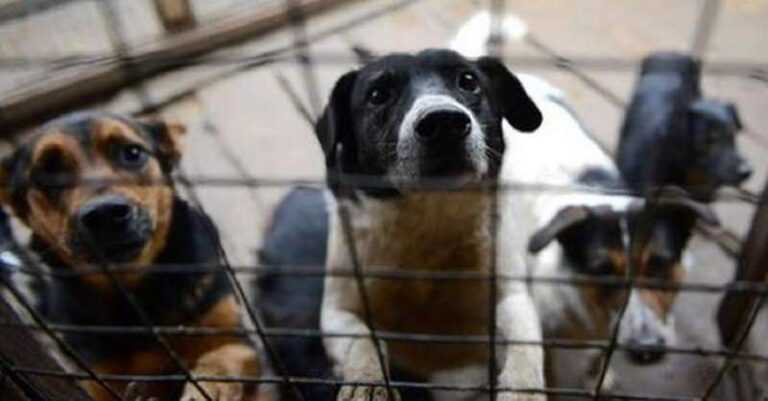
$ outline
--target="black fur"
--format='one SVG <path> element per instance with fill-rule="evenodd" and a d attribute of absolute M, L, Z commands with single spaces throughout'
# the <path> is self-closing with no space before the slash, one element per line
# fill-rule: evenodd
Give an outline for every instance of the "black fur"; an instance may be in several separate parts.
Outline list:
<path fill-rule="evenodd" d="M 261 263 L 268 268 L 291 270 L 295 269 L 324 271 L 328 230 L 328 215 L 322 190 L 307 188 L 295 188 L 283 199 L 275 211 L 271 225 L 266 234 L 260 255 Z M 257 281 L 260 305 L 267 327 L 274 327 L 318 330 L 324 278 L 320 276 L 302 276 L 274 274 L 266 274 Z M 316 337 L 286 337 L 273 340 L 279 355 L 289 375 L 294 376 L 327 379 L 332 379 L 331 363 L 326 354 L 321 339 Z M 332 401 L 336 399 L 334 387 L 321 385 L 299 385 L 306 400 L 321 401 Z M 400 389 L 403 401 L 430 400 L 427 391 L 415 389 Z M 395 369 L 392 373 L 394 380 L 413 381 L 417 379 L 405 375 Z M 293 393 L 288 388 L 281 388 L 281 399 L 285 401 L 294 399 Z"/>
<path fill-rule="evenodd" d="M 617 159 L 619 168 L 631 189 L 646 195 L 649 189 L 665 185 L 675 185 L 686 189 L 698 199 L 705 201 L 711 200 L 716 190 L 723 185 L 738 185 L 749 177 L 752 170 L 736 149 L 734 138 L 741 125 L 736 108 L 731 104 L 701 98 L 699 61 L 686 55 L 674 53 L 655 53 L 645 59 L 622 127 Z"/>

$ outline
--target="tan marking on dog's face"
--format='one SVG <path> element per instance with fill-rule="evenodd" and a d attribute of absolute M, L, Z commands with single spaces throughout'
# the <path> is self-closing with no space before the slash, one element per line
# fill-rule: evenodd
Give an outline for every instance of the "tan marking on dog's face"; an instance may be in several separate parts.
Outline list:
<path fill-rule="evenodd" d="M 607 335 L 611 322 L 612 312 L 618 310 L 623 303 L 625 291 L 613 286 L 596 284 L 592 285 L 579 286 L 582 298 L 587 306 L 586 309 L 590 312 L 593 325 L 597 328 L 598 332 Z M 604 261 L 607 265 L 604 275 L 594 277 L 608 277 L 621 278 L 625 277 L 628 268 L 627 255 L 623 248 L 611 247 L 605 251 Z M 573 329 L 579 331 L 566 333 L 570 336 L 585 339 L 595 336 L 592 331 L 582 332 L 582 326 L 576 325 Z"/>
<path fill-rule="evenodd" d="M 636 264 L 637 273 L 637 277 L 644 279 L 655 280 L 660 279 L 669 284 L 681 284 L 685 277 L 685 271 L 679 260 L 664 266 L 652 266 L 651 262 L 653 254 L 652 246 L 646 245 L 643 249 L 640 255 L 640 263 Z M 678 290 L 652 289 L 643 289 L 639 291 L 641 300 L 647 305 L 665 322 L 670 314 L 675 301 L 678 294 Z"/>
<path fill-rule="evenodd" d="M 123 122 L 107 118 L 93 120 L 88 127 L 89 141 L 79 141 L 75 135 L 55 131 L 44 134 L 34 146 L 30 171 L 45 167 L 48 159 L 53 154 L 62 161 L 53 163 L 54 167 L 61 165 L 60 170 L 71 176 L 72 184 L 54 192 L 34 185 L 27 193 L 26 200 L 30 209 L 25 221 L 39 238 L 51 246 L 64 262 L 77 268 L 93 263 L 91 257 L 71 248 L 73 235 L 71 222 L 81 208 L 94 198 L 106 195 L 120 195 L 136 206 L 146 211 L 151 220 L 152 234 L 141 252 L 130 264 L 139 266 L 137 274 L 119 275 L 128 285 L 133 285 L 141 276 L 141 267 L 149 264 L 163 248 L 170 224 L 173 200 L 173 190 L 165 181 L 157 156 L 152 156 L 152 146 L 145 137 Z M 115 161 L 115 150 L 127 145 L 138 145 L 150 154 L 145 164 L 138 169 L 126 169 Z M 91 274 L 83 278 L 94 285 L 108 285 L 108 277 Z M 82 149 L 82 143 L 90 143 L 90 149 Z"/>

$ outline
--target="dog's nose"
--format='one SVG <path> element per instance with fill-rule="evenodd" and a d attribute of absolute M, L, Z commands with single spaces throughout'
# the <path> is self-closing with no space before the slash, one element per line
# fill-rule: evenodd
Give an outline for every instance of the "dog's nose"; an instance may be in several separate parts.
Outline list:
<path fill-rule="evenodd" d="M 80 225 L 88 231 L 96 241 L 104 238 L 104 236 L 109 237 L 122 233 L 129 225 L 134 213 L 134 208 L 126 199 L 119 197 L 108 197 L 93 201 L 82 207 L 79 213 L 79 219 Z"/>
<path fill-rule="evenodd" d="M 648 337 L 637 338 L 633 338 L 629 340 L 627 345 L 632 348 L 628 351 L 631 360 L 639 364 L 650 364 L 659 361 L 664 357 L 665 353 L 664 347 L 666 343 L 665 339 L 660 336 L 646 336 Z"/>
<path fill-rule="evenodd" d="M 738 170 L 738 177 L 740 182 L 746 181 L 753 173 L 753 169 L 750 164 L 746 161 L 743 160 L 739 165 Z"/>
<path fill-rule="evenodd" d="M 419 138 L 426 141 L 459 140 L 463 139 L 468 136 L 471 130 L 471 120 L 464 112 L 458 111 L 437 111 L 431 112 L 425 116 L 417 123 L 416 132 Z"/>

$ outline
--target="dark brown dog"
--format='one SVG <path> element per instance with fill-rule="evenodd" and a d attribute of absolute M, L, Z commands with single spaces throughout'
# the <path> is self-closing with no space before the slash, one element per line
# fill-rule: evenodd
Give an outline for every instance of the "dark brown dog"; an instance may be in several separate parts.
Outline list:
<path fill-rule="evenodd" d="M 68 115 L 46 124 L 2 163 L 0 170 L 0 198 L 32 231 L 31 249 L 53 270 L 85 273 L 51 279 L 40 287 L 40 310 L 51 322 L 74 325 L 99 326 L 144 326 L 146 322 L 118 289 L 122 286 L 144 311 L 151 323 L 160 326 L 201 326 L 225 329 L 241 328 L 238 305 L 224 271 L 188 274 L 176 274 L 158 271 L 164 265 L 217 265 L 220 261 L 217 233 L 210 219 L 177 196 L 168 176 L 181 156 L 179 142 L 185 127 L 156 121 L 139 120 L 98 112 L 86 112 Z M 151 334 L 86 334 L 68 333 L 65 338 L 100 374 L 149 375 L 178 373 L 179 368 Z M 255 376 L 261 371 L 256 351 L 244 338 L 233 335 L 209 336 L 168 336 L 170 345 L 194 375 L 215 376 Z M 215 401 L 238 401 L 248 398 L 254 390 L 239 383 L 202 382 L 202 386 Z M 147 387 L 147 396 L 157 396 L 161 399 L 203 400 L 197 389 L 189 383 L 185 386 L 162 383 Z M 112 399 L 103 387 L 93 381 L 83 384 L 96 401 Z M 124 390 L 122 384 L 112 384 L 119 393 Z"/>

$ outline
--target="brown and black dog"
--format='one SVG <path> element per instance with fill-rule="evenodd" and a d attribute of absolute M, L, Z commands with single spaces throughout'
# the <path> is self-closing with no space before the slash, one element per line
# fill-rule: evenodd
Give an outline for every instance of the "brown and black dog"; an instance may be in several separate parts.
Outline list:
<path fill-rule="evenodd" d="M 82 112 L 64 116 L 43 126 L 2 163 L 0 170 L 0 199 L 32 232 L 30 248 L 54 272 L 80 272 L 84 274 L 58 276 L 40 285 L 40 309 L 49 321 L 63 324 L 93 326 L 146 326 L 146 318 L 156 326 L 200 326 L 234 330 L 242 327 L 237 302 L 225 271 L 182 274 L 159 271 L 163 266 L 217 265 L 220 260 L 217 232 L 210 219 L 177 196 L 169 176 L 180 157 L 180 138 L 185 130 L 183 126 L 98 112 Z M 148 375 L 177 373 L 179 368 L 158 341 L 148 333 L 88 334 L 68 333 L 64 338 L 99 374 Z M 256 349 L 243 337 L 232 335 L 168 336 L 169 344 L 195 376 L 256 376 L 262 367 Z M 212 400 L 239 401 L 256 394 L 252 386 L 231 382 L 200 382 Z M 201 400 L 205 399 L 192 384 L 158 383 L 146 388 L 147 394 L 162 399 Z M 113 399 L 106 390 L 95 382 L 84 382 L 85 389 L 97 400 Z M 143 319 L 120 290 L 122 286 L 146 313 Z M 124 384 L 112 384 L 117 392 L 123 392 Z"/>

